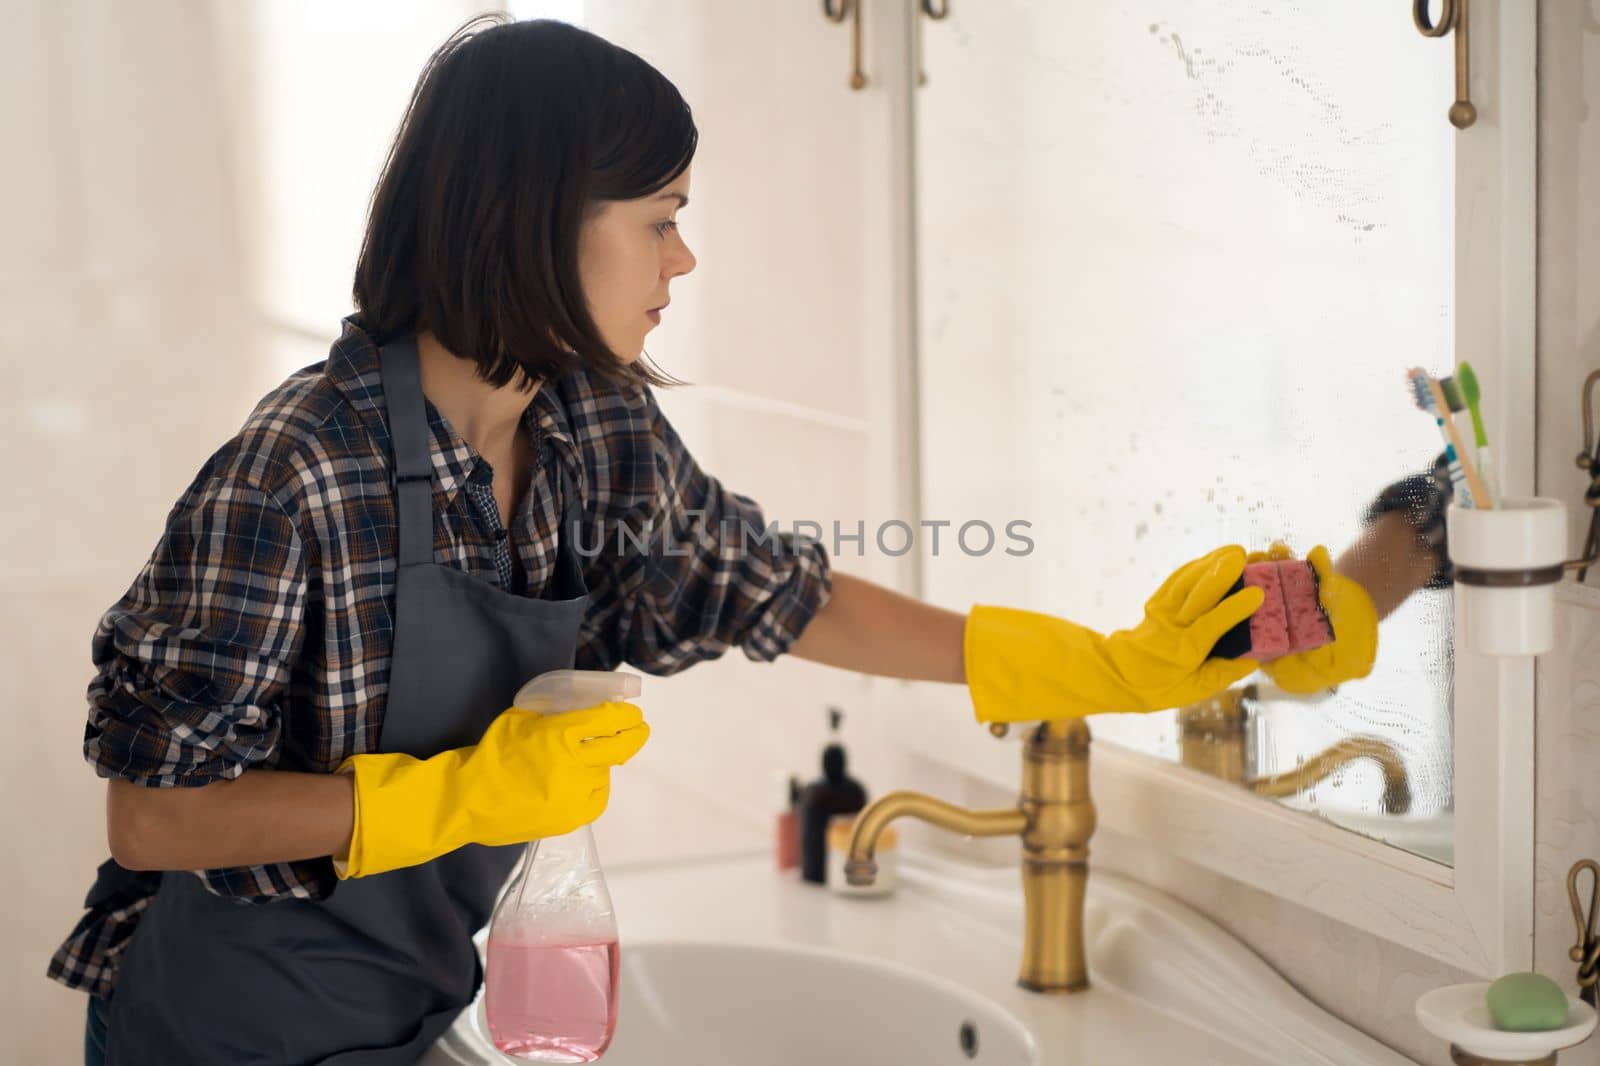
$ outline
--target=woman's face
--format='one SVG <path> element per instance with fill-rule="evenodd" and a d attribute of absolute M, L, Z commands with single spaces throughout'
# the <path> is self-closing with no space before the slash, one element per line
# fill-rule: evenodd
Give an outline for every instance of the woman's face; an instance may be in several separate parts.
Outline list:
<path fill-rule="evenodd" d="M 580 231 L 579 262 L 580 281 L 589 309 L 605 341 L 616 355 L 630 363 L 642 354 L 646 334 L 660 322 L 657 312 L 669 302 L 669 281 L 694 269 L 697 261 L 677 230 L 677 212 L 687 203 L 690 173 L 689 168 L 655 195 L 635 200 L 609 202 L 584 222 Z"/>

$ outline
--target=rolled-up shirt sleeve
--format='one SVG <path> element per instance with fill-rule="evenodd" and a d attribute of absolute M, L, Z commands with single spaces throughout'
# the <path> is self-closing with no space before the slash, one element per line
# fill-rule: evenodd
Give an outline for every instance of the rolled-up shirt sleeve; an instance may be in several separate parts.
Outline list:
<path fill-rule="evenodd" d="M 632 407 L 630 442 L 610 441 L 611 463 L 597 471 L 588 507 L 587 570 L 591 604 L 580 643 L 582 664 L 607 669 L 625 662 L 652 674 L 670 674 L 738 647 L 750 660 L 770 661 L 787 652 L 831 594 L 830 562 L 820 543 L 769 524 L 756 502 L 732 491 L 699 467 L 647 389 L 642 389 Z"/>
<path fill-rule="evenodd" d="M 173 509 L 154 554 L 126 594 L 102 617 L 92 644 L 97 673 L 88 690 L 90 709 L 83 752 L 99 774 L 153 787 L 199 786 L 240 776 L 247 768 L 273 760 L 281 733 L 278 707 L 300 644 L 307 580 L 301 541 L 290 518 L 264 492 L 233 477 L 203 474 Z"/>
<path fill-rule="evenodd" d="M 307 562 L 295 524 L 272 497 L 234 472 L 218 469 L 214 458 L 173 508 L 154 553 L 128 591 L 101 619 L 91 645 L 97 672 L 88 689 L 89 710 L 82 752 L 101 777 L 123 779 L 145 787 L 196 787 L 238 777 L 250 768 L 275 766 L 280 754 L 281 702 L 301 643 L 307 595 Z M 249 900 L 324 896 L 334 880 L 328 859 L 196 872 L 212 893 Z"/>

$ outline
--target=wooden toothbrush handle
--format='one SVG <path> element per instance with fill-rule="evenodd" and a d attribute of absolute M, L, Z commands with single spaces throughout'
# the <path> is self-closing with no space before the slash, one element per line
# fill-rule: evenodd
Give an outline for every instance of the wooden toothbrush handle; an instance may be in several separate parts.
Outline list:
<path fill-rule="evenodd" d="M 1473 498 L 1474 506 L 1480 509 L 1491 509 L 1493 504 L 1476 466 L 1466 449 L 1438 381 L 1430 375 L 1425 378 L 1437 408 L 1438 415 L 1444 426 L 1455 450 Z"/>

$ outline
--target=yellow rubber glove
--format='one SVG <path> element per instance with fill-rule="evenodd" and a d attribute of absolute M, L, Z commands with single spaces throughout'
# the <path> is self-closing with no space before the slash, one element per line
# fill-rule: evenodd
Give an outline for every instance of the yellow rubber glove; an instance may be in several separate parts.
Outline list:
<path fill-rule="evenodd" d="M 1378 640 L 1378 616 L 1370 596 L 1359 583 L 1334 571 L 1328 548 L 1319 545 L 1308 554 L 1307 560 L 1316 572 L 1319 583 L 1319 600 L 1330 621 L 1334 636 L 1332 643 L 1309 651 L 1290 654 L 1261 664 L 1262 668 L 1278 687 L 1292 693 L 1307 694 L 1318 692 L 1368 675 L 1374 666 Z M 1253 552 L 1248 557 L 1249 562 L 1291 559 L 1294 555 L 1286 543 L 1276 542 L 1265 552 Z"/>
<path fill-rule="evenodd" d="M 1034 721 L 1109 712 L 1151 711 L 1189 704 L 1213 696 L 1256 670 L 1255 662 L 1207 658 L 1211 649 L 1225 632 L 1254 612 L 1264 598 L 1261 589 L 1249 588 L 1223 599 L 1244 570 L 1245 548 L 1230 545 L 1190 562 L 1172 574 L 1146 605 L 1144 619 L 1137 627 L 1105 636 L 1054 616 L 1001 607 L 977 606 L 969 613 L 965 629 L 966 676 L 977 718 L 985 722 Z"/>
<path fill-rule="evenodd" d="M 610 702 L 551 716 L 515 708 L 500 713 L 476 745 L 449 750 L 423 761 L 405 754 L 363 754 L 346 759 L 338 771 L 355 777 L 355 820 L 348 857 L 334 856 L 334 866 L 340 878 L 360 877 L 419 864 L 467 844 L 506 845 L 564 834 L 596 820 L 609 800 L 610 768 L 626 762 L 642 748 L 650 733 L 639 708 L 629 703 Z"/>

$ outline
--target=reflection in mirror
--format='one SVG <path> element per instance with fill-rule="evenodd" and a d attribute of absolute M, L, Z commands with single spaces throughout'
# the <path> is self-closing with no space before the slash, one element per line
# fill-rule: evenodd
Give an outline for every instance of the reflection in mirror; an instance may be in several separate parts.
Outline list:
<path fill-rule="evenodd" d="M 946 551 L 924 563 L 925 595 L 955 608 L 998 602 L 1054 613 L 1106 632 L 1134 625 L 1160 581 L 1180 564 L 1229 542 L 1261 551 L 1282 540 L 1298 559 L 1326 544 L 1338 572 L 1367 590 L 1382 620 L 1372 673 L 1332 690 L 1286 693 L 1268 670 L 1201 707 L 1094 719 L 1096 737 L 1219 775 L 1261 794 L 1444 863 L 1452 862 L 1451 605 L 1441 515 L 1449 490 L 1437 427 L 1410 403 L 1403 371 L 1417 364 L 1442 377 L 1454 366 L 1455 134 L 1436 104 L 1452 77 L 1450 49 L 1433 46 L 1412 27 L 1406 5 L 1370 0 L 1335 5 L 986 0 L 952 4 L 948 20 L 922 28 L 928 83 L 915 92 L 920 396 L 923 519 L 1030 523 L 1027 557 Z"/>

